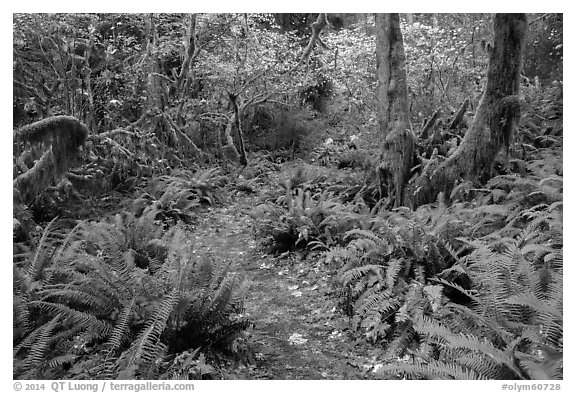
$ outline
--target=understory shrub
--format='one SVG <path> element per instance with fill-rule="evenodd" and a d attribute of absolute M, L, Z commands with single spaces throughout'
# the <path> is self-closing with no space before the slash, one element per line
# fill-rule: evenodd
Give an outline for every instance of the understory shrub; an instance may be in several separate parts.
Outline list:
<path fill-rule="evenodd" d="M 185 170 L 174 170 L 168 175 L 164 175 L 150 180 L 144 191 L 133 203 L 134 212 L 138 216 L 149 211 L 153 212 L 154 219 L 162 221 L 167 228 L 181 221 L 187 224 L 193 223 L 196 216 L 197 208 L 203 205 L 213 205 L 223 202 L 226 194 L 225 189 L 229 180 L 223 176 L 218 168 L 208 169 L 199 169 L 194 172 Z"/>
<path fill-rule="evenodd" d="M 421 315 L 413 319 L 414 341 L 419 344 L 410 352 L 414 361 L 397 360 L 383 366 L 378 372 L 391 376 L 403 376 L 411 378 L 474 379 L 563 379 L 563 266 L 561 232 L 551 216 L 543 215 L 533 219 L 525 230 L 505 246 L 497 242 L 474 241 L 474 252 L 459 260 L 458 264 L 471 278 L 472 286 L 467 290 L 439 279 L 437 281 L 455 288 L 471 300 L 466 306 L 448 302 L 433 315 L 425 316 Z"/>
<path fill-rule="evenodd" d="M 428 226 L 419 220 L 415 214 L 407 209 L 402 209 L 384 216 L 378 213 L 371 219 L 368 226 L 362 229 L 354 229 L 346 233 L 348 244 L 344 247 L 335 248 L 326 253 L 326 262 L 340 270 L 336 278 L 341 307 L 350 318 L 351 330 L 362 333 L 369 341 L 376 343 L 385 343 L 391 352 L 400 355 L 410 346 L 410 338 L 413 334 L 411 327 L 409 315 L 437 307 L 437 299 L 442 289 L 430 283 L 429 278 L 441 273 L 455 264 L 455 252 Z"/>
<path fill-rule="evenodd" d="M 286 195 L 279 198 L 274 202 L 270 202 L 257 206 L 252 215 L 256 220 L 256 236 L 268 242 L 272 252 L 283 252 L 293 250 L 297 248 L 316 248 L 325 249 L 341 242 L 343 234 L 348 230 L 358 225 L 357 215 L 352 207 L 343 204 L 332 194 L 326 191 L 313 196 L 311 191 L 301 188 L 286 188 Z"/>
<path fill-rule="evenodd" d="M 53 232 L 51 224 L 46 227 L 36 248 L 30 253 L 18 256 L 14 263 L 14 343 L 14 379 L 99 379 L 155 379 L 169 371 L 178 353 L 189 351 L 190 360 L 200 360 L 199 353 L 211 350 L 233 351 L 233 342 L 250 323 L 242 315 L 242 298 L 239 278 L 228 271 L 229 264 L 218 265 L 212 261 L 194 257 L 193 246 L 178 226 L 158 237 L 154 237 L 161 229 L 150 216 L 127 220 L 118 216 L 114 222 L 81 223 L 70 233 Z M 147 258 L 149 266 L 143 266 L 142 258 Z"/>
<path fill-rule="evenodd" d="M 245 132 L 245 136 L 248 147 L 253 150 L 264 150 L 275 151 L 284 149 L 290 151 L 290 155 L 302 151 L 306 151 L 305 139 L 313 130 L 310 115 L 306 110 L 293 110 L 280 109 L 273 106 L 260 106 L 253 111 L 249 124 Z"/>
<path fill-rule="evenodd" d="M 378 371 L 389 378 L 509 379 L 561 379 L 563 371 L 562 254 L 562 177 L 554 176 L 539 180 L 534 176 L 523 177 L 512 174 L 494 177 L 481 189 L 464 184 L 454 190 L 450 199 L 461 201 L 447 207 L 440 195 L 437 204 L 422 206 L 413 212 L 405 208 L 377 214 L 368 226 L 361 230 L 352 230 L 347 233 L 348 244 L 344 247 L 336 247 L 326 253 L 326 262 L 341 269 L 336 280 L 342 308 L 350 318 L 350 327 L 383 348 L 384 366 Z"/>

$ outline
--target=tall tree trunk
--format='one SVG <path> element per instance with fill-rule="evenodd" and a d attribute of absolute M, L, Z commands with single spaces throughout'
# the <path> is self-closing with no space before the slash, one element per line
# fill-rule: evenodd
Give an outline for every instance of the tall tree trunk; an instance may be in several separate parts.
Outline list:
<path fill-rule="evenodd" d="M 166 81 L 161 74 L 160 60 L 157 43 L 158 41 L 158 35 L 154 17 L 155 16 L 151 14 L 147 20 L 146 27 L 148 38 L 146 53 L 147 69 L 148 73 L 147 80 L 147 106 L 148 110 L 152 110 L 157 109 L 164 112 L 166 98 L 164 91 L 165 90 L 164 85 Z"/>
<path fill-rule="evenodd" d="M 245 166 L 248 164 L 244 144 L 244 140 L 242 131 L 241 126 L 241 116 L 237 100 L 238 100 L 238 96 L 229 93 L 229 98 L 233 108 L 234 114 L 233 118 L 237 132 L 238 141 L 240 150 L 239 152 L 240 154 L 239 161 L 241 165 Z"/>
<path fill-rule="evenodd" d="M 229 160 L 233 162 L 240 162 L 240 155 L 237 150 L 235 146 L 232 134 L 234 128 L 236 124 L 236 112 L 233 112 L 232 116 L 228 120 L 224 133 L 225 144 L 222 148 L 223 155 Z"/>
<path fill-rule="evenodd" d="M 185 53 L 185 57 L 179 73 L 176 79 L 178 91 L 182 91 L 190 71 L 191 66 L 198 55 L 199 49 L 197 48 L 196 37 L 196 14 L 190 14 L 185 16 L 184 21 L 186 28 L 183 40 L 183 44 Z"/>
<path fill-rule="evenodd" d="M 92 74 L 92 70 L 90 67 L 90 61 L 91 49 L 93 48 L 95 39 L 93 31 L 91 31 L 87 47 L 84 53 L 84 63 L 82 71 L 86 90 L 87 103 L 88 107 L 88 114 L 86 117 L 86 124 L 89 130 L 90 130 L 95 134 L 99 134 L 98 124 L 96 118 L 96 114 L 94 102 L 94 98 L 91 79 Z"/>
<path fill-rule="evenodd" d="M 439 192 L 443 192 L 447 198 L 456 183 L 462 180 L 483 182 L 489 179 L 496 156 L 503 149 L 509 148 L 520 117 L 520 97 L 518 96 L 522 63 L 523 46 L 527 28 L 527 19 L 525 14 L 496 14 L 493 21 L 494 31 L 494 46 L 487 45 L 489 58 L 486 85 L 472 124 L 468 130 L 460 146 L 449 158 L 436 169 L 430 169 L 428 173 L 424 173 L 411 185 L 412 205 L 417 206 L 435 200 Z"/>
<path fill-rule="evenodd" d="M 377 64 L 380 132 L 382 137 L 381 150 L 382 155 L 379 170 L 381 197 L 389 197 L 389 203 L 398 206 L 402 203 L 403 188 L 407 180 L 412 163 L 414 144 L 414 138 L 408 121 L 408 97 L 406 79 L 406 61 L 401 31 L 399 14 L 377 14 L 375 18 L 376 26 L 376 54 Z"/>

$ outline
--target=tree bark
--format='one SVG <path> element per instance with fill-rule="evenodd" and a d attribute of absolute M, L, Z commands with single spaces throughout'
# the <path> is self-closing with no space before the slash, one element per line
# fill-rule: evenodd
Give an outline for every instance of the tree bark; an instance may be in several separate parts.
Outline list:
<path fill-rule="evenodd" d="M 464 115 L 466 112 L 470 103 L 470 98 L 466 98 L 464 102 L 462 103 L 460 107 L 449 126 L 449 129 L 454 129 L 458 130 L 460 127 L 463 121 Z"/>
<path fill-rule="evenodd" d="M 240 152 L 239 161 L 241 165 L 245 166 L 248 164 L 246 154 L 241 126 L 240 112 L 237 100 L 238 96 L 229 93 L 229 98 L 233 108 L 234 113 L 233 117 L 234 121 L 234 125 L 237 131 L 237 135 L 239 144 Z"/>
<path fill-rule="evenodd" d="M 236 113 L 234 112 L 228 121 L 225 130 L 224 134 L 225 144 L 222 148 L 223 155 L 228 159 L 234 162 L 240 162 L 240 156 L 235 146 L 232 134 L 233 129 L 236 123 Z"/>
<path fill-rule="evenodd" d="M 431 130 L 433 129 L 441 113 L 441 108 L 438 108 L 433 114 L 431 118 L 425 123 L 419 136 L 420 139 L 427 139 Z"/>
<path fill-rule="evenodd" d="M 435 200 L 439 192 L 443 192 L 445 197 L 449 195 L 456 183 L 460 181 L 469 181 L 484 182 L 490 178 L 494 161 L 501 150 L 509 148 L 520 117 L 520 99 L 518 95 L 520 82 L 520 72 L 522 65 L 523 46 L 527 28 L 527 19 L 525 14 L 496 14 L 493 21 L 494 31 L 494 46 L 488 45 L 488 65 L 486 86 L 472 123 L 458 149 L 430 175 L 422 174 L 410 187 L 411 205 L 415 207 Z"/>
<path fill-rule="evenodd" d="M 183 39 L 183 43 L 185 51 L 185 58 L 181 67 L 180 72 L 177 77 L 178 87 L 181 88 L 183 83 L 184 78 L 188 75 L 190 65 L 193 59 L 194 54 L 196 50 L 196 14 L 190 14 L 185 17 L 186 29 L 185 34 Z"/>
<path fill-rule="evenodd" d="M 412 162 L 414 146 L 414 137 L 409 125 L 408 114 L 409 109 L 406 79 L 406 61 L 401 31 L 399 14 L 376 14 L 376 55 L 378 80 L 379 116 L 380 133 L 382 138 L 381 149 L 381 163 L 379 167 L 379 173 L 381 197 L 388 197 L 390 205 L 398 206 L 402 204 L 403 189 L 408 177 Z"/>
<path fill-rule="evenodd" d="M 166 98 L 164 85 L 166 81 L 161 73 L 160 60 L 157 43 L 158 41 L 158 35 L 153 15 L 150 15 L 147 21 L 146 27 L 148 38 L 146 53 L 147 69 L 148 73 L 147 80 L 147 106 L 148 110 L 157 109 L 163 112 L 165 108 Z"/>
<path fill-rule="evenodd" d="M 196 14 L 190 14 L 185 17 L 186 29 L 183 41 L 185 56 L 180 72 L 177 77 L 176 81 L 178 90 L 182 91 L 187 77 L 189 73 L 191 66 L 197 57 L 199 52 L 199 48 L 197 48 L 196 39 Z"/>
<path fill-rule="evenodd" d="M 86 93 L 88 109 L 88 115 L 86 118 L 86 124 L 88 128 L 93 132 L 97 134 L 99 131 L 98 127 L 98 123 L 96 119 L 96 112 L 94 102 L 94 98 L 91 81 L 92 71 L 90 67 L 90 58 L 91 50 L 94 44 L 94 33 L 91 31 L 87 47 L 84 54 L 84 62 L 82 72 L 84 74 L 83 77 L 86 89 Z"/>

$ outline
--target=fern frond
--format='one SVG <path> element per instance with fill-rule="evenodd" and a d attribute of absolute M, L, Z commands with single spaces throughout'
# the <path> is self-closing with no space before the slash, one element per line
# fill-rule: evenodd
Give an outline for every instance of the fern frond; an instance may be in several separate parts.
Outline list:
<path fill-rule="evenodd" d="M 133 297 L 131 301 L 126 305 L 122 311 L 122 313 L 116 322 L 114 329 L 110 335 L 107 344 L 109 348 L 108 353 L 113 354 L 116 350 L 120 348 L 126 340 L 129 333 L 129 323 L 131 319 L 135 304 L 136 297 Z"/>
<path fill-rule="evenodd" d="M 51 283 L 55 272 L 62 270 L 63 256 L 64 252 L 68 249 L 71 242 L 74 237 L 79 230 L 82 226 L 82 222 L 80 222 L 71 230 L 65 238 L 62 244 L 58 247 L 53 259 L 54 263 L 51 268 L 47 269 L 43 282 L 45 284 Z"/>
<path fill-rule="evenodd" d="M 399 362 L 387 364 L 378 370 L 378 374 L 407 374 L 411 376 L 416 376 L 423 377 L 427 379 L 443 379 L 466 380 L 476 380 L 483 379 L 478 374 L 471 370 L 452 363 L 446 363 L 434 360 L 427 363 L 417 363 L 411 364 Z"/>
<path fill-rule="evenodd" d="M 431 281 L 440 283 L 454 289 L 458 291 L 477 303 L 478 304 L 482 304 L 483 302 L 478 296 L 478 295 L 477 291 L 472 290 L 468 290 L 457 284 L 446 280 L 442 278 L 438 277 L 434 277 L 429 280 Z"/>
<path fill-rule="evenodd" d="M 361 266 L 345 271 L 340 277 L 340 281 L 343 285 L 347 285 L 352 282 L 357 280 L 367 275 L 374 275 L 378 277 L 383 277 L 382 274 L 384 272 L 384 268 L 379 265 L 365 265 Z"/>
<path fill-rule="evenodd" d="M 433 319 L 427 316 L 422 316 L 416 320 L 413 327 L 415 331 L 422 335 L 427 335 L 433 337 L 439 338 L 444 340 L 453 334 L 447 327 Z"/>
<path fill-rule="evenodd" d="M 19 296 L 15 295 L 13 298 L 13 339 L 17 342 L 32 328 L 32 324 L 30 312 L 27 305 L 28 301 L 28 296 Z"/>
<path fill-rule="evenodd" d="M 370 230 L 358 229 L 353 229 L 345 233 L 345 238 L 349 238 L 354 237 L 362 238 L 370 240 L 376 245 L 379 246 L 385 246 L 387 243 L 382 239 Z"/>
<path fill-rule="evenodd" d="M 389 261 L 386 270 L 385 280 L 387 288 L 393 288 L 401 270 L 404 266 L 403 265 L 404 260 L 395 258 Z"/>
<path fill-rule="evenodd" d="M 458 333 L 460 334 L 444 337 L 452 348 L 464 348 L 472 351 L 479 352 L 486 356 L 497 364 L 506 366 L 511 370 L 515 372 L 519 378 L 523 378 L 521 374 L 517 369 L 511 358 L 501 350 L 495 347 L 486 339 L 480 339 L 472 334 Z"/>
<path fill-rule="evenodd" d="M 401 304 L 401 300 L 396 298 L 391 298 L 390 293 L 378 293 L 362 301 L 356 311 L 357 315 L 363 318 L 367 318 L 372 314 L 377 320 L 377 322 L 386 320 L 400 308 Z"/>
<path fill-rule="evenodd" d="M 559 380 L 563 379 L 563 365 L 561 360 L 554 364 L 548 365 L 538 362 L 527 360 L 521 360 L 520 364 L 524 370 L 528 373 L 531 379 L 536 380 Z"/>
<path fill-rule="evenodd" d="M 71 364 L 76 360 L 77 356 L 73 354 L 66 354 L 64 355 L 58 356 L 53 358 L 48 361 L 47 366 L 50 368 L 56 368 L 61 366 L 65 364 Z"/>
<path fill-rule="evenodd" d="M 33 280 L 37 279 L 39 275 L 45 266 L 49 259 L 47 259 L 45 254 L 49 248 L 54 248 L 54 246 L 47 244 L 51 235 L 52 228 L 57 218 L 56 217 L 50 221 L 44 229 L 41 236 L 37 246 L 33 257 L 29 265 L 27 273 L 29 277 Z M 54 252 L 49 252 L 51 255 Z"/>
<path fill-rule="evenodd" d="M 29 353 L 19 366 L 17 372 L 22 373 L 27 372 L 37 367 L 42 362 L 45 360 L 45 353 L 48 348 L 52 332 L 56 327 L 60 319 L 60 315 L 58 313 L 54 318 L 37 330 L 37 334 L 33 338 Z"/>
<path fill-rule="evenodd" d="M 468 331 L 477 333 L 477 335 L 488 335 L 491 333 L 497 337 L 497 341 L 504 343 L 512 340 L 513 334 L 507 331 L 504 327 L 499 324 L 494 323 L 494 321 L 485 317 L 481 313 L 474 309 L 456 304 L 448 304 L 447 309 L 458 314 L 457 317 L 456 324 L 463 329 L 459 331 Z M 469 319 L 473 321 L 470 326 L 465 322 Z M 488 334 L 483 332 L 488 331 Z"/>
<path fill-rule="evenodd" d="M 464 352 L 455 356 L 457 364 L 465 368 L 478 374 L 481 379 L 487 379 L 491 380 L 498 379 L 518 379 L 517 375 L 508 370 L 507 368 L 490 361 L 484 356 L 474 352 Z"/>
<path fill-rule="evenodd" d="M 230 302 L 235 284 L 235 279 L 227 277 L 219 286 L 211 301 L 205 305 L 201 315 L 201 319 L 207 319 L 218 322 L 226 316 L 225 310 L 229 303 Z"/>
<path fill-rule="evenodd" d="M 146 365 L 153 361 L 163 349 L 160 341 L 160 337 L 166 327 L 170 315 L 177 300 L 178 294 L 177 290 L 174 290 L 164 298 L 152 314 L 151 319 L 147 322 L 147 326 L 136 341 L 136 350 L 134 356 L 136 362 Z"/>
<path fill-rule="evenodd" d="M 48 286 L 36 293 L 40 301 L 49 302 L 53 302 L 56 300 L 63 303 L 75 305 L 77 307 L 81 307 L 93 311 L 99 310 L 99 313 L 105 313 L 110 311 L 112 306 L 107 299 L 97 296 L 75 289 L 71 288 L 67 285 L 63 284 L 58 284 L 60 285 Z"/>
<path fill-rule="evenodd" d="M 538 313 L 540 319 L 546 321 L 552 318 L 560 320 L 563 318 L 562 311 L 557 309 L 547 302 L 537 298 L 537 296 L 532 292 L 525 292 L 510 296 L 506 301 L 508 304 L 521 305 L 527 306 L 534 310 Z"/>
<path fill-rule="evenodd" d="M 97 338 L 103 338 L 109 335 L 113 328 L 106 322 L 100 321 L 93 315 L 88 313 L 75 310 L 63 304 L 53 303 L 42 301 L 32 301 L 28 303 L 32 307 L 46 311 L 49 313 L 56 314 L 68 319 L 75 325 L 85 328 L 87 331 L 92 332 L 93 336 Z"/>
<path fill-rule="evenodd" d="M 411 347 L 415 346 L 418 340 L 418 334 L 414 329 L 411 321 L 406 321 L 394 330 L 394 337 L 387 345 L 386 349 L 385 358 L 397 358 L 403 356 L 407 352 L 411 352 Z"/>
<path fill-rule="evenodd" d="M 25 294 L 29 292 L 31 288 L 31 281 L 30 277 L 25 270 L 13 264 L 13 286 L 14 294 Z"/>

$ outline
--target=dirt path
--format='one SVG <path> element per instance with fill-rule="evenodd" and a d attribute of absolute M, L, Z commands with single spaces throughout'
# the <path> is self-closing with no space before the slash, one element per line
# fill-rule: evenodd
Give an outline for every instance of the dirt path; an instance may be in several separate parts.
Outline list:
<path fill-rule="evenodd" d="M 218 261 L 232 260 L 232 270 L 245 276 L 246 293 L 245 312 L 253 321 L 256 326 L 248 331 L 248 340 L 256 358 L 255 363 L 232 370 L 230 378 L 249 379 L 370 379 L 376 377 L 372 371 L 377 351 L 362 340 L 356 342 L 338 328 L 346 322 L 335 308 L 335 300 L 327 295 L 331 291 L 328 275 L 317 262 L 285 258 L 279 259 L 258 251 L 252 226 L 252 220 L 247 213 L 257 204 L 257 198 L 253 196 L 238 195 L 237 200 L 225 207 L 212 208 L 204 214 L 193 235 L 198 255 L 210 255 Z"/>

